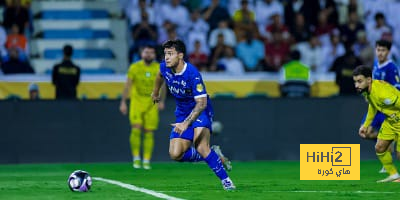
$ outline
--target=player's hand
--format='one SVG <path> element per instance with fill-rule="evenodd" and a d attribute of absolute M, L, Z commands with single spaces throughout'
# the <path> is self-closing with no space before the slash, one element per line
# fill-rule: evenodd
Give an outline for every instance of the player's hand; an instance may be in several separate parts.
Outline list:
<path fill-rule="evenodd" d="M 366 138 L 368 130 L 368 127 L 361 126 L 359 130 L 359 133 L 360 137 L 365 138 Z"/>
<path fill-rule="evenodd" d="M 181 123 L 175 123 L 171 124 L 174 128 L 174 132 L 176 132 L 180 134 L 181 134 L 187 129 L 189 125 L 187 123 L 183 122 Z"/>
<path fill-rule="evenodd" d="M 125 102 L 121 102 L 120 105 L 119 109 L 122 114 L 125 115 L 127 114 L 127 104 Z"/>
<path fill-rule="evenodd" d="M 158 109 L 160 110 L 164 110 L 165 108 L 165 103 L 162 101 L 161 100 L 158 104 Z"/>
<path fill-rule="evenodd" d="M 151 96 L 152 99 L 154 104 L 157 103 L 159 103 L 161 99 L 160 95 L 158 94 L 152 93 Z"/>

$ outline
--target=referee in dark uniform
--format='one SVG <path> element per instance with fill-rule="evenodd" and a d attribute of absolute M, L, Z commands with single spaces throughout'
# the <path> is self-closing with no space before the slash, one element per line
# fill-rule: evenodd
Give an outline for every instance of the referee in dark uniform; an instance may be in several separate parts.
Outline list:
<path fill-rule="evenodd" d="M 56 99 L 76 99 L 77 95 L 76 88 L 79 83 L 80 79 L 80 72 L 81 74 L 80 68 L 73 63 L 71 59 L 73 52 L 73 47 L 70 45 L 65 45 L 63 49 L 63 59 L 61 63 L 57 64 L 53 67 L 52 76 L 52 82 L 56 89 Z"/>

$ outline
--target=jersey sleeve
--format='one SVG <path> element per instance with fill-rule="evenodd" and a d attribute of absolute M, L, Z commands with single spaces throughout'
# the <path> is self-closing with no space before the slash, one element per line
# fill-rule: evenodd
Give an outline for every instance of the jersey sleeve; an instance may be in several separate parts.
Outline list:
<path fill-rule="evenodd" d="M 195 75 L 192 78 L 192 89 L 194 98 L 208 97 L 207 96 L 207 94 L 205 86 L 201 76 L 198 72 L 193 74 Z"/>
<path fill-rule="evenodd" d="M 390 69 L 386 74 L 386 81 L 397 88 L 398 89 L 400 89 L 400 83 L 399 72 L 396 66 L 392 65 Z"/>
<path fill-rule="evenodd" d="M 365 121 L 363 125 L 365 127 L 369 127 L 371 124 L 377 112 L 377 110 L 370 104 L 369 103 L 368 110 Z"/>

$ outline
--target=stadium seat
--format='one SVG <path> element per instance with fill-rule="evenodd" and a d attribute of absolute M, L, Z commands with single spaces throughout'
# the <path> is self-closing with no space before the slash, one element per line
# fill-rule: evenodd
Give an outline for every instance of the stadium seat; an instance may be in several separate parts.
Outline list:
<path fill-rule="evenodd" d="M 84 10 L 47 10 L 43 11 L 38 15 L 43 19 L 52 20 L 57 19 L 55 20 L 64 19 L 71 20 L 78 19 L 76 20 L 83 19 L 101 19 L 108 18 L 109 16 L 108 12 L 105 10 L 86 9 Z"/>
<path fill-rule="evenodd" d="M 109 49 L 75 49 L 73 55 L 72 59 L 85 59 L 98 58 L 109 59 L 114 58 L 113 52 Z M 63 57 L 63 53 L 62 49 L 46 49 L 43 54 L 45 59 L 60 59 Z"/>
<path fill-rule="evenodd" d="M 77 29 L 71 30 L 66 29 L 62 30 L 45 30 L 40 34 L 39 35 L 45 39 L 95 39 L 108 38 L 112 38 L 112 33 L 108 30 L 101 30 L 81 29 Z"/>

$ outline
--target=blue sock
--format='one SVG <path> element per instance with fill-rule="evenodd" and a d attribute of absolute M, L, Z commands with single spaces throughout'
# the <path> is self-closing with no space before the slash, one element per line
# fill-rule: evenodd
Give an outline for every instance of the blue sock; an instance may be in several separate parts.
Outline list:
<path fill-rule="evenodd" d="M 196 150 L 194 147 L 190 147 L 184 154 L 184 155 L 180 161 L 181 162 L 197 162 L 205 160 L 201 157 L 201 156 Z"/>
<path fill-rule="evenodd" d="M 218 177 L 221 181 L 222 180 L 228 177 L 228 176 L 224 168 L 221 160 L 217 154 L 216 154 L 214 150 L 211 150 L 210 154 L 205 158 L 205 160 L 208 165 L 214 172 Z"/>

